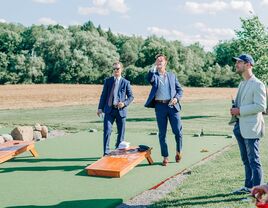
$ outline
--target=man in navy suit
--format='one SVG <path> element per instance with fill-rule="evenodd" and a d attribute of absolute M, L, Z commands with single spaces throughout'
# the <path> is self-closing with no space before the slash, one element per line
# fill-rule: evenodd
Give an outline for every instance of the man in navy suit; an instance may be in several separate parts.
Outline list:
<path fill-rule="evenodd" d="M 169 119 L 171 126 L 172 130 L 175 135 L 176 145 L 176 150 L 175 161 L 178 162 L 181 160 L 182 140 L 182 127 L 180 115 L 179 113 L 181 109 L 180 103 L 179 102 L 182 96 L 183 91 L 174 73 L 166 71 L 167 59 L 165 55 L 161 54 L 156 56 L 156 60 L 155 67 L 149 71 L 147 78 L 152 86 L 149 96 L 144 107 L 155 108 L 155 112 L 158 126 L 159 130 L 159 139 L 161 150 L 161 155 L 163 156 L 163 160 L 162 165 L 165 166 L 169 163 L 168 156 L 169 156 L 167 143 L 166 142 L 167 123 Z"/>
<path fill-rule="evenodd" d="M 113 76 L 105 79 L 103 88 L 98 107 L 97 115 L 100 116 L 104 115 L 104 128 L 103 143 L 103 147 L 104 155 L 109 154 L 110 150 L 109 146 L 113 123 L 116 121 L 117 128 L 118 134 L 116 143 L 115 147 L 117 148 L 120 142 L 124 141 L 125 127 L 127 112 L 127 107 L 134 99 L 130 84 L 130 82 L 121 76 L 123 68 L 122 63 L 116 61 L 113 65 Z"/>

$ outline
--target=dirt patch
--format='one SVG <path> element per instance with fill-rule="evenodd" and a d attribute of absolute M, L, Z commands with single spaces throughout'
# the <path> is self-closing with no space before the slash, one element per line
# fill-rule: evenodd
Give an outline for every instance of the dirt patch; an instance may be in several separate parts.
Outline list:
<path fill-rule="evenodd" d="M 100 95 L 102 90 L 102 85 L 77 85 L 55 84 L 46 84 L 42 85 L 4 85 L 0 86 L 0 109 L 7 109 L 30 108 L 53 107 L 61 106 L 80 105 L 97 105 L 99 100 Z M 209 100 L 229 99 L 236 94 L 236 88 L 190 88 L 184 87 L 184 94 L 183 101 L 188 102 L 186 101 L 202 100 L 204 99 Z M 134 86 L 132 87 L 135 99 L 134 100 L 135 103 L 145 103 L 148 95 L 151 88 L 150 86 Z"/>

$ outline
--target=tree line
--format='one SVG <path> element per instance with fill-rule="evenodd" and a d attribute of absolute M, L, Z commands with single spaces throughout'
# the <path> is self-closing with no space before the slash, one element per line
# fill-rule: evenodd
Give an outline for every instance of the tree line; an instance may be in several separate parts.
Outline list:
<path fill-rule="evenodd" d="M 96 27 L 90 20 L 83 25 L 73 25 L 66 28 L 60 25 L 34 25 L 27 27 L 20 24 L 6 23 L 0 23 L 0 84 L 42 83 L 97 84 L 103 83 L 104 79 L 112 74 L 112 63 L 119 60 L 124 64 L 124 75 L 132 84 L 143 85 L 147 84 L 145 77 L 148 70 L 155 61 L 155 56 L 159 53 L 164 53 L 168 58 L 168 68 L 176 74 L 181 84 L 185 86 L 204 87 L 236 87 L 241 78 L 235 73 L 234 64 L 231 57 L 244 53 L 249 53 L 254 57 L 256 64 L 254 68 L 255 74 L 264 81 L 267 82 L 268 67 L 268 34 L 266 29 L 257 16 L 254 16 L 247 19 L 241 19 L 241 30 L 235 31 L 236 37 L 230 40 L 220 42 L 214 47 L 213 51 L 206 52 L 198 42 L 185 47 L 179 40 L 169 41 L 161 37 L 151 36 L 147 38 L 143 38 L 138 36 L 128 36 L 120 34 L 114 34 L 111 30 L 105 31 L 100 26 Z"/>

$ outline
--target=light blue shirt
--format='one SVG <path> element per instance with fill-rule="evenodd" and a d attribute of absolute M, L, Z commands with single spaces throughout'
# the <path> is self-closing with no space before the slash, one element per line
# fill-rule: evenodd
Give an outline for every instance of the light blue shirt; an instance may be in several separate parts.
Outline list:
<path fill-rule="evenodd" d="M 158 88 L 155 96 L 155 100 L 169 100 L 171 99 L 171 95 L 170 90 L 169 82 L 166 72 L 164 75 L 160 74 L 159 77 L 159 79 Z"/>
<path fill-rule="evenodd" d="M 115 80 L 114 95 L 113 105 L 117 105 L 119 101 L 118 92 L 119 88 L 119 84 L 121 77 L 121 76 L 117 78 L 115 77 L 114 76 Z"/>

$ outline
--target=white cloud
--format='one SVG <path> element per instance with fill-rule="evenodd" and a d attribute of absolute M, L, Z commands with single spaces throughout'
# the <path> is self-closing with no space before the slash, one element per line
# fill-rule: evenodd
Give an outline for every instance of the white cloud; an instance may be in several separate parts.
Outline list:
<path fill-rule="evenodd" d="M 233 38 L 235 35 L 235 33 L 233 29 L 227 28 L 210 28 L 206 25 L 203 23 L 199 22 L 194 25 L 195 27 L 196 28 L 202 32 L 209 36 L 214 36 L 219 38 L 220 37 L 229 38 Z"/>
<path fill-rule="evenodd" d="M 33 2 L 45 4 L 51 4 L 56 3 L 56 0 L 33 0 Z"/>
<path fill-rule="evenodd" d="M 93 4 L 96 6 L 103 6 L 105 4 L 106 0 L 93 0 Z"/>
<path fill-rule="evenodd" d="M 57 23 L 58 22 L 50 18 L 45 17 L 41 17 L 43 18 L 38 19 L 38 23 L 40 24 L 47 25 L 56 25 Z"/>
<path fill-rule="evenodd" d="M 124 13 L 123 14 L 127 12 L 129 10 L 124 1 L 125 0 L 107 0 L 107 2 L 108 8 L 109 8 L 113 11 L 120 13 Z"/>
<path fill-rule="evenodd" d="M 219 11 L 226 9 L 228 6 L 228 4 L 226 2 L 222 1 L 215 1 L 211 3 L 204 3 L 190 2 L 186 2 L 185 4 L 185 8 L 191 12 L 194 13 L 198 14 L 201 13 L 207 13 L 214 14 Z"/>
<path fill-rule="evenodd" d="M 6 23 L 8 22 L 4 19 L 0 18 L 0 23 Z"/>
<path fill-rule="evenodd" d="M 220 11 L 229 10 L 240 11 L 244 13 L 254 13 L 254 10 L 252 5 L 250 1 L 238 0 L 232 0 L 228 2 L 226 1 L 215 1 L 208 3 L 203 3 L 193 2 L 187 1 L 185 4 L 185 9 L 189 11 L 194 14 L 202 14 L 204 13 L 215 14 Z M 263 2 L 266 1 L 268 1 L 268 0 L 263 0 Z"/>
<path fill-rule="evenodd" d="M 250 12 L 254 13 L 254 10 L 252 5 L 250 1 L 238 1 L 234 0 L 230 2 L 230 6 L 232 10 L 236 10 L 241 11 L 245 13 L 250 13 Z"/>
<path fill-rule="evenodd" d="M 268 5 L 268 0 L 262 0 L 261 4 L 264 5 Z"/>
<path fill-rule="evenodd" d="M 170 40 L 178 40 L 182 42 L 187 45 L 189 45 L 198 42 L 202 45 L 203 45 L 205 50 L 207 51 L 211 51 L 216 44 L 221 40 L 228 39 L 234 37 L 234 32 L 229 29 L 221 28 L 210 28 L 206 27 L 206 25 L 202 23 L 198 23 L 194 26 L 201 31 L 202 31 L 202 35 L 201 33 L 194 35 L 189 35 L 177 30 L 170 30 L 165 28 L 153 27 L 148 27 L 147 29 L 151 35 L 152 34 L 153 34 L 157 36 L 163 37 Z"/>
<path fill-rule="evenodd" d="M 107 15 L 109 14 L 109 10 L 104 8 L 96 7 L 79 7 L 78 9 L 78 13 L 82 15 L 98 14 L 99 15 Z"/>
<path fill-rule="evenodd" d="M 123 14 L 126 14 L 129 9 L 125 3 L 124 0 L 93 0 L 93 7 L 79 7 L 78 9 L 78 13 L 82 15 L 98 14 L 101 15 L 107 15 L 111 12 L 115 12 Z"/>

